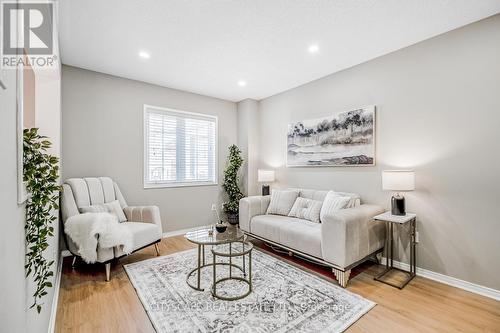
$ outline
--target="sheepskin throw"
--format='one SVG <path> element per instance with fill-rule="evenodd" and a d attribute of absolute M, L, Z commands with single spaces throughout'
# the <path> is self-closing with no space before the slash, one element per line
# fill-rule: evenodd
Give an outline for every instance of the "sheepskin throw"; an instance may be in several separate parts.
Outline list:
<path fill-rule="evenodd" d="M 78 246 L 79 254 L 86 263 L 94 263 L 97 259 L 97 249 L 98 245 L 102 248 L 111 248 L 117 246 L 123 246 L 123 252 L 127 254 L 131 254 L 133 247 L 133 237 L 131 232 L 123 225 L 119 223 L 116 216 L 109 213 L 87 213 L 76 215 L 68 218 L 65 224 L 65 232 L 73 241 Z"/>

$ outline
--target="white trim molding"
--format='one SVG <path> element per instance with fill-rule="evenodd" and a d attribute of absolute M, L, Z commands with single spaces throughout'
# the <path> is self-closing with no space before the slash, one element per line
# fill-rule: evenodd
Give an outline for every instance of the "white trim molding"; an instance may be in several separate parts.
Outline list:
<path fill-rule="evenodd" d="M 456 278 L 439 273 L 434 272 L 423 268 L 417 267 L 416 272 L 417 276 L 419 276 L 461 289 L 490 298 L 500 301 L 500 291 L 487 287 L 476 284 Z M 397 261 L 393 262 L 394 267 L 399 268 L 405 270 L 409 270 L 410 268 L 409 264 Z M 386 259 L 384 256 L 380 262 L 385 265 Z"/>
<path fill-rule="evenodd" d="M 54 282 L 54 291 L 51 309 L 51 313 L 50 315 L 48 329 L 48 333 L 53 333 L 55 330 L 56 317 L 57 313 L 59 293 L 60 289 L 60 285 L 62 276 L 62 270 L 64 254 L 64 251 L 61 251 L 59 258 L 58 266 Z"/>
<path fill-rule="evenodd" d="M 201 229 L 209 227 L 208 225 L 201 225 L 203 226 L 198 226 L 190 228 L 183 229 L 177 230 L 172 231 L 163 233 L 162 238 L 166 238 L 176 236 L 183 235 L 190 231 L 198 230 Z"/>

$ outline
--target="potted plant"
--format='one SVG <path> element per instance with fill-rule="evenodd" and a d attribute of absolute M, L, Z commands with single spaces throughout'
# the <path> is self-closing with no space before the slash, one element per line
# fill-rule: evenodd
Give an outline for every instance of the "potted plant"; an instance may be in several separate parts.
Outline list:
<path fill-rule="evenodd" d="M 229 147 L 228 163 L 224 173 L 224 180 L 223 187 L 229 199 L 223 203 L 223 208 L 228 218 L 228 222 L 232 224 L 237 224 L 238 222 L 239 200 L 244 196 L 239 187 L 238 172 L 243 162 L 243 158 L 241 156 L 241 150 L 234 144 Z"/>

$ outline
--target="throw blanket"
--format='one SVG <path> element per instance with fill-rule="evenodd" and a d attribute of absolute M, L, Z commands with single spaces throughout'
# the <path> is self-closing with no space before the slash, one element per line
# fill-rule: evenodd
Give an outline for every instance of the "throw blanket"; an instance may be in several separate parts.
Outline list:
<path fill-rule="evenodd" d="M 111 248 L 117 246 L 123 246 L 123 251 L 127 254 L 132 253 L 133 243 L 133 239 L 132 234 L 128 228 L 118 222 L 117 216 L 107 213 L 87 213 L 76 215 L 68 218 L 65 224 L 65 232 L 73 241 L 78 247 L 80 256 L 88 263 L 94 263 L 97 259 L 97 248 L 98 244 L 102 248 Z"/>

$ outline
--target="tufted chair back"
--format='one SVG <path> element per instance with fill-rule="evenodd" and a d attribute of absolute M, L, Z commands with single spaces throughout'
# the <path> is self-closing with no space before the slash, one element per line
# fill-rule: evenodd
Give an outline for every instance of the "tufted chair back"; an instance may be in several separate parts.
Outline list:
<path fill-rule="evenodd" d="M 99 204 L 108 203 L 117 200 L 119 201 L 122 208 L 123 209 L 128 206 L 117 184 L 110 177 L 90 177 L 88 178 L 71 178 L 66 180 L 63 185 L 63 191 L 61 197 L 61 207 L 63 224 L 69 217 L 79 214 L 79 208 Z"/>

